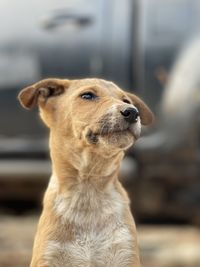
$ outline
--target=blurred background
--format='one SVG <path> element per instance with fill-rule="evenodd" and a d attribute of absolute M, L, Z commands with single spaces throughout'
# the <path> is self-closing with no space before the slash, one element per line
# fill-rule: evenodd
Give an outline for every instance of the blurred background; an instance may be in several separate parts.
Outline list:
<path fill-rule="evenodd" d="M 27 112 L 21 108 L 16 98 L 20 89 L 43 78 L 52 77 L 68 78 L 99 77 L 113 81 L 123 88 L 141 96 L 156 114 L 156 122 L 154 126 L 143 130 L 143 136 L 133 148 L 129 150 L 121 168 L 120 179 L 128 191 L 132 202 L 132 211 L 137 222 L 143 267 L 200 267 L 200 100 L 200 0 L 194 0 L 75 0 L 44 0 L 24 1 L 0 0 L 0 207 L 0 267 L 24 267 L 29 265 L 34 234 L 41 209 L 41 201 L 51 170 L 48 152 L 48 133 L 38 118 L 37 111 Z"/>

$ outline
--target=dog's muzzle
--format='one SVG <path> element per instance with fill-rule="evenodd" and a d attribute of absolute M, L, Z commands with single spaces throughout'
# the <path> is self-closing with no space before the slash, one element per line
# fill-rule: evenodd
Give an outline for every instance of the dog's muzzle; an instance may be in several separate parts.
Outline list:
<path fill-rule="evenodd" d="M 93 144 L 97 144 L 99 140 L 99 137 L 106 138 L 106 135 L 110 141 L 111 136 L 113 136 L 115 140 L 121 140 L 119 139 L 125 137 L 125 135 L 130 134 L 134 136 L 135 140 L 139 138 L 140 132 L 140 125 L 141 127 L 140 121 L 139 112 L 136 107 L 126 107 L 124 108 L 119 110 L 115 113 L 109 112 L 104 115 L 100 120 L 88 129 L 86 137 L 89 142 Z"/>

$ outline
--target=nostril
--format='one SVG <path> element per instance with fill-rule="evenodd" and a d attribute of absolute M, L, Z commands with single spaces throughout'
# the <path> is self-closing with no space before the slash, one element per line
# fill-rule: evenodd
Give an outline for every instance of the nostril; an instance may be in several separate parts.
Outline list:
<path fill-rule="evenodd" d="M 123 110 L 125 111 L 120 111 L 121 114 L 125 117 L 129 117 L 131 113 L 128 109 Z"/>
<path fill-rule="evenodd" d="M 119 112 L 123 115 L 123 116 L 126 121 L 132 123 L 133 123 L 137 122 L 139 114 L 138 110 L 135 108 L 129 108 L 131 107 L 127 108 Z"/>

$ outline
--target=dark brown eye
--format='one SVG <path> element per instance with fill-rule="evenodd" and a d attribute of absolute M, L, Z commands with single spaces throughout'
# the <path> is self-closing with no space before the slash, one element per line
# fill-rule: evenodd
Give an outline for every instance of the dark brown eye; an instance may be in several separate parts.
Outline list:
<path fill-rule="evenodd" d="M 131 103 L 128 99 L 123 99 L 123 102 L 128 104 L 132 104 Z"/>
<path fill-rule="evenodd" d="M 86 92 L 82 94 L 79 96 L 83 99 L 88 100 L 93 100 L 97 98 L 97 97 L 94 93 L 90 92 Z"/>

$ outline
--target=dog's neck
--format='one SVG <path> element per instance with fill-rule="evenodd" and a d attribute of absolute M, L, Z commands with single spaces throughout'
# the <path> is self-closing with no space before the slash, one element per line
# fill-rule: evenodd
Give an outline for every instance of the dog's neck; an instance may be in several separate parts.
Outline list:
<path fill-rule="evenodd" d="M 53 172 L 57 178 L 62 190 L 64 189 L 69 190 L 69 188 L 81 182 L 88 181 L 95 186 L 99 188 L 105 188 L 111 181 L 116 180 L 119 169 L 121 161 L 124 155 L 123 151 L 114 154 L 109 157 L 104 157 L 96 152 L 90 147 L 85 147 L 77 146 L 75 142 L 72 146 L 72 142 L 68 140 L 55 139 L 52 134 L 50 140 L 50 145 L 51 149 L 50 151 L 52 162 Z"/>

